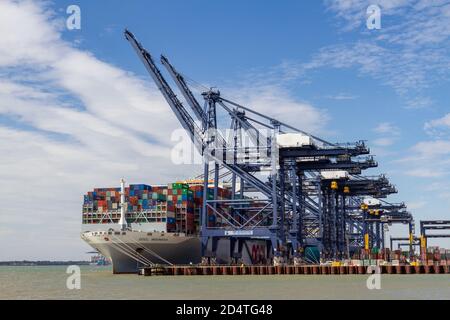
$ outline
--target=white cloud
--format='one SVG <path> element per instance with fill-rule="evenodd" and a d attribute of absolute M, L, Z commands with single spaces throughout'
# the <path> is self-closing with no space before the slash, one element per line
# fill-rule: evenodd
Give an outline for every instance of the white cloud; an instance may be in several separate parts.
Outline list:
<path fill-rule="evenodd" d="M 361 0 L 343 0 L 331 1 L 325 0 L 326 7 L 345 23 L 343 30 L 355 32 L 355 28 L 360 28 L 359 36 L 357 41 L 338 44 L 324 47 L 313 58 L 311 62 L 295 65 L 284 66 L 290 77 L 297 77 L 315 69 L 330 67 L 335 68 L 355 68 L 362 76 L 372 78 L 387 86 L 391 87 L 402 99 L 405 108 L 416 109 L 431 106 L 434 102 L 428 95 L 427 90 L 431 87 L 440 85 L 450 77 L 450 27 L 450 1 L 392 0 L 365 1 Z M 382 29 L 370 31 L 365 28 L 366 10 L 370 4 L 379 4 L 382 10 Z"/>
<path fill-rule="evenodd" d="M 447 180 L 442 180 L 440 181 L 431 183 L 424 188 L 426 191 L 431 192 L 434 194 L 436 194 L 439 199 L 448 200 L 450 200 L 450 185 Z"/>
<path fill-rule="evenodd" d="M 450 113 L 441 118 L 436 120 L 434 120 L 430 121 L 425 124 L 425 129 L 428 129 L 438 127 L 450 127 Z"/>
<path fill-rule="evenodd" d="M 391 123 L 389 122 L 382 122 L 377 125 L 377 126 L 372 130 L 380 136 L 373 141 L 374 145 L 381 147 L 387 147 L 392 145 L 399 139 L 400 133 L 400 129 Z"/>
<path fill-rule="evenodd" d="M 423 167 L 421 168 L 417 168 L 405 171 L 406 175 L 413 177 L 422 178 L 436 178 L 441 177 L 446 174 L 445 173 L 436 169 L 432 168 L 429 168 Z"/>
<path fill-rule="evenodd" d="M 376 146 L 385 147 L 389 146 L 395 143 L 395 139 L 393 138 L 377 138 L 379 139 L 375 139 L 373 142 Z"/>
<path fill-rule="evenodd" d="M 450 113 L 444 116 L 444 117 L 426 122 L 424 126 L 426 133 L 433 137 L 438 138 L 442 138 L 448 136 L 450 136 Z"/>
<path fill-rule="evenodd" d="M 399 9 L 411 3 L 410 0 L 339 0 L 324 0 L 325 3 L 329 10 L 333 11 L 337 16 L 345 21 L 344 26 L 345 30 L 351 30 L 365 25 L 366 13 L 367 8 L 371 5 L 378 5 L 382 10 L 382 15 L 392 15 L 397 13 Z"/>
<path fill-rule="evenodd" d="M 386 134 L 390 135 L 397 136 L 401 133 L 400 132 L 399 128 L 395 126 L 391 123 L 387 122 L 381 122 L 383 123 L 379 123 L 374 129 L 375 132 L 379 134 Z"/>
<path fill-rule="evenodd" d="M 410 210 L 414 210 L 421 209 L 427 206 L 428 202 L 423 200 L 420 200 L 416 201 L 412 201 L 408 202 L 407 208 Z"/>
<path fill-rule="evenodd" d="M 314 134 L 322 133 L 325 126 L 330 119 L 326 111 L 315 108 L 309 103 L 296 100 L 289 92 L 282 87 L 278 85 L 270 83 L 264 83 L 263 81 L 246 87 L 243 86 L 237 89 L 229 87 L 224 90 L 224 95 L 229 98 L 253 109 L 263 114 L 277 119 L 302 130 Z"/>
<path fill-rule="evenodd" d="M 48 2 L 2 0 L 0 4 L 0 29 L 4 31 L 0 39 L 0 154 L 0 197 L 2 204 L 0 242 L 10 244 L 1 248 L 0 259 L 16 259 L 33 258 L 49 259 L 80 258 L 86 249 L 79 237 L 82 194 L 96 186 L 117 186 L 119 178 L 124 177 L 130 182 L 163 183 L 192 176 L 199 171 L 197 167 L 171 165 L 170 152 L 173 144 L 170 140 L 171 132 L 180 126 L 151 80 L 144 81 L 132 74 L 98 59 L 89 52 L 81 50 L 61 38 L 63 24 L 53 13 Z M 323 123 L 323 114 L 310 105 L 298 102 L 289 95 L 267 88 L 258 95 L 251 94 L 252 90 L 247 91 L 246 102 L 269 115 L 297 114 L 296 125 L 306 130 L 319 131 Z M 129 59 L 138 59 L 130 47 Z"/>
<path fill-rule="evenodd" d="M 450 154 L 450 141 L 442 140 L 439 140 L 435 141 L 426 141 L 417 143 L 412 149 L 415 152 L 421 157 L 424 158 L 428 158 L 437 156 L 442 155 L 446 155 Z"/>
<path fill-rule="evenodd" d="M 408 176 L 433 179 L 432 183 L 427 186 L 427 191 L 441 191 L 445 195 L 449 194 L 448 190 L 444 192 L 447 187 L 443 187 L 441 179 L 447 179 L 450 174 L 450 140 L 445 138 L 442 133 L 445 129 L 450 127 L 450 116 L 447 115 L 439 119 L 429 121 L 424 124 L 424 129 L 433 139 L 418 142 L 408 150 L 406 156 L 395 161 L 402 166 L 402 170 Z M 446 182 L 443 186 L 448 185 Z"/>
<path fill-rule="evenodd" d="M 450 141 L 446 140 L 431 140 L 429 141 L 423 141 L 416 144 L 408 151 L 408 155 L 395 161 L 394 161 L 402 166 L 402 172 L 409 176 L 423 178 L 436 178 L 447 179 L 450 174 L 450 162 L 449 158 L 450 152 Z M 434 180 L 434 184 L 440 181 Z"/>
<path fill-rule="evenodd" d="M 327 99 L 336 100 L 354 100 L 358 98 L 357 96 L 352 95 L 344 93 L 340 93 L 336 95 L 330 95 L 326 96 Z"/>
<path fill-rule="evenodd" d="M 0 240 L 3 244 L 13 242 L 18 245 L 2 247 L 0 259 L 19 259 L 37 255 L 41 258 L 76 257 L 82 256 L 84 246 L 78 235 L 80 228 L 80 206 L 83 193 L 96 186 L 118 185 L 119 177 L 126 177 L 129 182 L 141 182 L 162 183 L 193 173 L 196 168 L 170 167 L 171 131 L 180 126 L 155 88 L 131 74 L 99 60 L 88 52 L 79 50 L 61 39 L 60 23 L 53 15 L 46 3 L 43 7 L 32 1 L 1 1 L 0 6 L 0 28 L 5 31 L 0 40 L 0 116 L 2 120 L 0 127 L 0 169 L 2 209 L 0 215 L 3 227 Z M 77 247 L 77 251 L 65 252 L 64 246 L 57 245 L 60 237 L 68 249 Z M 36 235 L 33 237 L 23 237 L 23 233 Z M 130 48 L 130 59 L 136 58 Z"/>

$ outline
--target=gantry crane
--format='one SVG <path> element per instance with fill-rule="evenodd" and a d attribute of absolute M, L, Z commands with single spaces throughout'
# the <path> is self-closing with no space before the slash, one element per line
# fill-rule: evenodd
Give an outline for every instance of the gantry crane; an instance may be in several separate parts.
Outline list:
<path fill-rule="evenodd" d="M 202 92 L 203 108 L 190 89 L 184 76 L 177 71 L 165 56 L 161 56 L 161 63 L 165 67 L 191 109 L 193 116 L 187 110 L 166 81 L 150 53 L 141 45 L 130 31 L 126 30 L 125 35 L 178 119 L 181 125 L 188 133 L 192 142 L 203 158 L 204 173 L 198 177 L 204 181 L 203 204 L 200 221 L 201 225 L 202 255 L 206 258 L 214 258 L 218 239 L 229 238 L 231 245 L 230 252 L 239 254 L 246 239 L 265 239 L 268 244 L 268 252 L 277 261 L 283 261 L 282 254 L 296 263 L 301 260 L 302 253 L 307 246 L 317 246 L 327 258 L 341 258 L 349 255 L 351 241 L 355 243 L 363 239 L 365 248 L 375 245 L 381 246 L 380 225 L 402 220 L 412 224 L 412 216 L 395 208 L 379 208 L 383 213 L 374 216 L 368 208 L 362 206 L 364 196 L 383 198 L 397 191 L 384 176 L 374 178 L 360 176 L 361 171 L 378 166 L 363 141 L 342 144 L 329 142 L 222 96 L 219 90 L 209 89 Z M 219 178 L 231 175 L 232 194 L 230 199 L 218 199 Z M 233 135 L 227 140 L 219 129 L 218 113 L 224 113 L 230 121 Z M 214 175 L 214 199 L 207 198 L 210 175 Z M 213 227 L 207 225 L 210 214 L 220 218 Z M 251 145 L 242 142 L 248 137 Z M 236 185 L 239 179 L 239 193 Z M 359 237 L 351 237 L 357 233 Z"/>
<path fill-rule="evenodd" d="M 422 258 L 426 258 L 426 251 L 428 244 L 428 238 L 450 238 L 450 233 L 445 233 L 437 234 L 429 231 L 450 231 L 450 220 L 425 220 L 420 222 L 420 251 Z"/>

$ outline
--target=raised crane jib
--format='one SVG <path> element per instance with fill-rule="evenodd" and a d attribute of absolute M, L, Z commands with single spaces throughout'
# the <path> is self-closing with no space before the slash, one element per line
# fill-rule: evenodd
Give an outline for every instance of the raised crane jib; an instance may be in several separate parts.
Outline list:
<path fill-rule="evenodd" d="M 149 52 L 138 42 L 133 34 L 129 31 L 125 29 L 125 38 L 129 41 L 160 90 L 171 108 L 182 125 L 189 133 L 192 141 L 202 155 L 206 146 L 203 140 L 203 132 L 194 121 L 177 97 L 160 72 Z M 223 165 L 227 169 L 235 173 L 246 181 L 251 185 L 255 187 L 268 196 L 271 195 L 270 187 L 256 177 L 247 172 L 235 165 L 227 163 L 221 159 L 217 158 L 211 154 L 210 158 L 216 162 Z M 224 147 L 225 143 L 219 134 L 218 137 L 218 145 Z"/>
<path fill-rule="evenodd" d="M 171 64 L 167 58 L 163 55 L 161 55 L 161 63 L 164 65 L 175 82 L 177 86 L 182 93 L 186 100 L 188 102 L 196 116 L 199 121 L 201 121 L 204 126 L 207 120 L 207 116 L 202 108 L 189 88 L 183 76 L 179 73 L 177 71 Z"/>
<path fill-rule="evenodd" d="M 203 146 L 202 131 L 194 121 L 177 97 L 162 75 L 149 52 L 141 45 L 130 31 L 126 30 L 124 31 L 125 37 L 130 43 L 143 63 L 147 70 L 150 74 L 161 92 L 184 129 L 189 132 L 191 140 L 200 152 L 202 152 Z"/>

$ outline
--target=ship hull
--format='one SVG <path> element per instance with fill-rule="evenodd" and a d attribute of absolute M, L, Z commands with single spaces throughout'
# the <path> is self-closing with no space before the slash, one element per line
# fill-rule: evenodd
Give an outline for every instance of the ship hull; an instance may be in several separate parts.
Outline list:
<path fill-rule="evenodd" d="M 173 233 L 132 231 L 101 231 L 95 232 L 90 231 L 81 233 L 81 238 L 85 241 L 92 247 L 111 260 L 114 274 L 131 273 L 135 273 L 142 267 L 151 264 L 169 264 L 182 265 L 197 264 L 201 262 L 201 242 L 199 237 Z M 255 252 L 251 252 L 250 248 L 258 247 L 260 256 L 265 253 L 265 240 L 251 240 L 242 252 L 242 258 L 244 263 L 250 264 L 254 259 Z M 230 245 L 229 240 L 224 239 L 218 243 L 217 250 L 217 263 L 230 263 Z"/>
<path fill-rule="evenodd" d="M 201 262 L 201 244 L 198 237 L 166 233 L 150 233 L 135 231 L 128 231 L 126 232 L 88 232 L 82 233 L 82 239 L 86 241 L 89 245 L 111 260 L 113 265 L 113 271 L 115 274 L 122 273 L 136 273 L 140 267 L 147 265 L 150 263 L 157 264 L 196 264 Z"/>

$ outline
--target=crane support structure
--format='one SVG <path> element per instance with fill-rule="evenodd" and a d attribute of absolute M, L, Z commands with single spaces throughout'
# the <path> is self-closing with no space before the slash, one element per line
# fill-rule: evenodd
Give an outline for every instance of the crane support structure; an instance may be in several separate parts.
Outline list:
<path fill-rule="evenodd" d="M 204 103 L 199 103 L 195 94 L 189 87 L 190 80 L 177 71 L 164 55 L 160 60 L 191 109 L 188 111 L 165 79 L 151 55 L 137 40 L 131 32 L 126 30 L 125 35 L 180 123 L 203 158 L 203 174 L 196 178 L 204 180 L 203 205 L 200 221 L 200 234 L 202 241 L 202 253 L 205 263 L 215 261 L 217 241 L 222 238 L 230 239 L 230 255 L 238 257 L 247 239 L 265 240 L 268 248 L 267 253 L 275 264 L 285 262 L 301 263 L 306 260 L 305 251 L 311 247 L 317 248 L 323 259 L 337 259 L 350 258 L 353 252 L 362 248 L 367 251 L 374 248 L 385 249 L 385 229 L 394 223 L 409 225 L 409 245 L 412 253 L 415 244 L 413 215 L 407 211 L 404 203 L 394 204 L 385 200 L 388 196 L 398 192 L 385 176 L 363 176 L 362 171 L 379 166 L 364 141 L 349 143 L 332 143 L 304 131 L 292 125 L 287 124 L 268 115 L 224 97 L 218 89 L 208 89 L 199 93 Z M 227 199 L 218 199 L 219 179 L 231 180 L 231 197 Z M 213 197 L 207 197 L 211 179 L 213 183 Z M 229 133 L 225 133 L 224 125 L 229 123 Z M 210 220 L 216 222 L 211 227 Z"/>
<path fill-rule="evenodd" d="M 424 221 L 420 221 L 420 249 L 423 259 L 426 255 L 426 251 L 428 244 L 428 238 L 450 238 L 450 232 L 448 234 L 444 233 L 436 233 L 436 231 L 450 231 L 450 224 L 450 220 L 426 220 Z"/>

